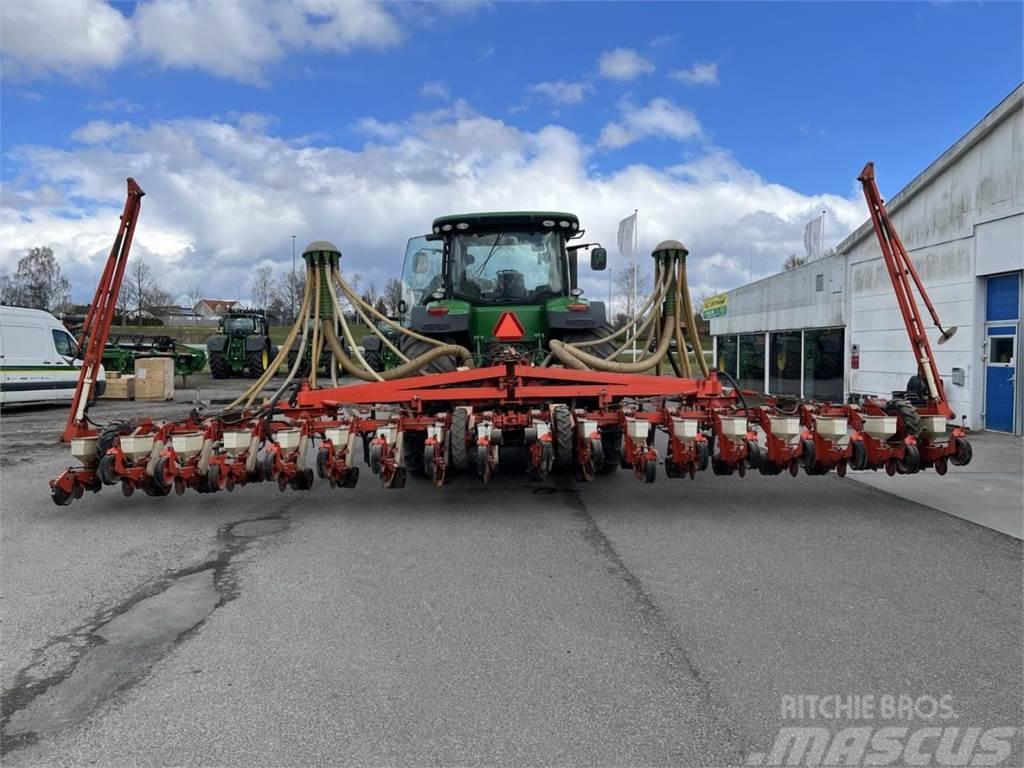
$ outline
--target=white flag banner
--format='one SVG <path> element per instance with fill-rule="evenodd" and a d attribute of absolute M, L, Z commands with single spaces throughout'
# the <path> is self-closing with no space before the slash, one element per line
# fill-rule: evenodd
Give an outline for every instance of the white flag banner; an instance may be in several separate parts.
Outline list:
<path fill-rule="evenodd" d="M 808 260 L 816 260 L 822 255 L 823 247 L 824 221 L 824 214 L 812 220 L 806 225 L 804 235 L 804 243 Z"/>
<path fill-rule="evenodd" d="M 617 242 L 620 254 L 627 259 L 633 258 L 634 254 L 634 238 L 637 219 L 637 213 L 635 213 L 619 222 Z"/>

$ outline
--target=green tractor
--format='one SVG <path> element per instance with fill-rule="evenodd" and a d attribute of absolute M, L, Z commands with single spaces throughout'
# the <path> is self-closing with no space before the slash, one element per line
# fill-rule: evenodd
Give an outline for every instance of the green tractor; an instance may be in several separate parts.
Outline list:
<path fill-rule="evenodd" d="M 217 334 L 209 337 L 206 342 L 210 371 L 214 379 L 225 379 L 231 376 L 248 375 L 251 379 L 261 376 L 278 353 L 269 336 L 269 324 L 264 311 L 231 311 L 220 320 Z"/>
<path fill-rule="evenodd" d="M 511 354 L 540 364 L 548 354 L 547 342 L 554 339 L 577 343 L 607 336 L 615 330 L 607 322 L 604 302 L 586 300 L 579 285 L 578 251 L 589 248 L 591 270 L 605 270 L 608 254 L 598 243 L 576 243 L 584 234 L 575 215 L 556 212 L 502 212 L 445 216 L 434 220 L 431 234 L 409 240 L 402 273 L 402 324 L 423 335 L 466 346 L 475 356 L 477 365 L 485 365 Z M 401 350 L 410 359 L 430 350 L 428 342 L 402 335 Z M 428 373 L 454 370 L 456 360 L 442 357 L 425 368 Z M 588 348 L 595 354 L 611 354 L 615 344 L 605 342 Z"/>

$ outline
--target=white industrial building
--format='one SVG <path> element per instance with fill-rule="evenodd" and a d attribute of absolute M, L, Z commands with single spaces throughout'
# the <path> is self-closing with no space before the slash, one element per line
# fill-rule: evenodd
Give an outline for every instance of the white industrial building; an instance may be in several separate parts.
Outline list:
<path fill-rule="evenodd" d="M 1024 88 L 1022 84 L 970 131 L 886 204 L 890 216 L 945 326 L 958 325 L 958 333 L 943 346 L 937 345 L 939 332 L 932 327 L 929 336 L 952 408 L 969 427 L 1021 434 L 1024 418 L 1019 347 L 1024 259 Z M 741 386 L 769 393 L 845 402 L 871 395 L 887 397 L 904 388 L 916 369 L 903 323 L 870 219 L 838 245 L 834 254 L 728 292 L 725 315 L 710 319 L 717 364 L 739 379 Z M 922 317 L 932 326 L 923 304 L 919 301 Z"/>

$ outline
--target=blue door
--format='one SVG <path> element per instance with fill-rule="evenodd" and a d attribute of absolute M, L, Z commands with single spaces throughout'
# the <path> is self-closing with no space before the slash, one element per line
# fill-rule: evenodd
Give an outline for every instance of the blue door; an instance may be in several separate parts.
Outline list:
<path fill-rule="evenodd" d="M 1015 432 L 1016 394 L 1016 373 L 1018 365 L 1018 329 L 1020 310 L 1020 272 L 988 278 L 986 292 L 985 424 L 987 429 L 1011 433 Z"/>

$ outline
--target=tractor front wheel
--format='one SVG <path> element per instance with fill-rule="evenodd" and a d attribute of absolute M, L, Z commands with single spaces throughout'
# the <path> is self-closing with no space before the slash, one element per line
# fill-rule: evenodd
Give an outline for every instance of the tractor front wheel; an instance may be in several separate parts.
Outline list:
<path fill-rule="evenodd" d="M 223 354 L 218 352 L 212 352 L 209 357 L 209 366 L 213 379 L 225 379 L 229 378 L 230 373 L 227 361 Z"/>
<path fill-rule="evenodd" d="M 266 370 L 270 363 L 269 356 L 269 350 L 265 348 L 261 350 L 249 352 L 246 357 L 247 368 L 249 377 L 255 379 L 260 377 Z"/>

